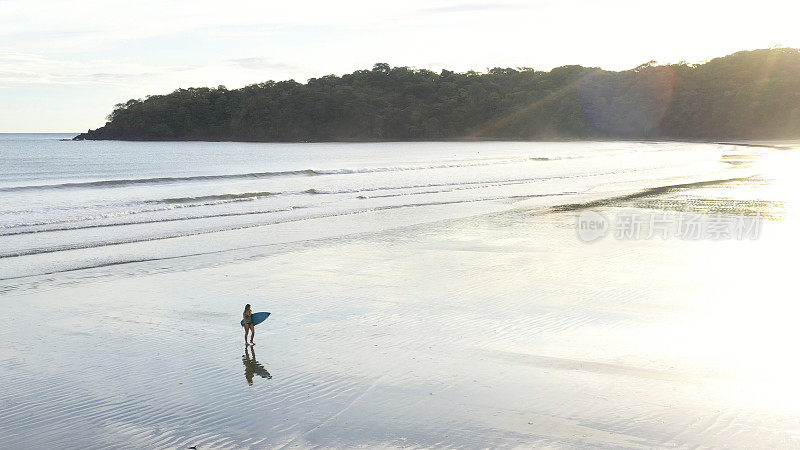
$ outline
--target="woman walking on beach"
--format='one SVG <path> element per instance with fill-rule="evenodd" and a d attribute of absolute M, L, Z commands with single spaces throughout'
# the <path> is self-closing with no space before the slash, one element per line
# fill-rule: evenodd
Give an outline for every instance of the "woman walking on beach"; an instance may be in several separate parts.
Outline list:
<path fill-rule="evenodd" d="M 247 339 L 249 331 L 251 334 L 250 341 L 250 345 L 254 345 L 254 338 L 255 330 L 254 325 L 252 321 L 252 312 L 250 304 L 246 304 L 243 314 L 244 326 L 245 333 L 244 337 L 246 347 L 248 344 Z"/>

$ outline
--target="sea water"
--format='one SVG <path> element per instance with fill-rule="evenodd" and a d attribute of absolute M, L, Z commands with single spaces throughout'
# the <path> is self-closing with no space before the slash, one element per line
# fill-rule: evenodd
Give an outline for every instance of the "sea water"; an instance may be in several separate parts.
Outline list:
<path fill-rule="evenodd" d="M 0 448 L 69 448 L 422 447 L 625 447 L 798 447 L 800 415 L 798 377 L 794 256 L 797 252 L 797 150 L 711 144 L 652 142 L 291 144 L 75 142 L 51 135 L 2 135 L 0 155 Z M 587 210 L 612 221 L 631 211 L 652 217 L 688 212 L 765 218 L 761 235 L 727 240 L 607 236 L 584 243 L 575 222 Z M 273 315 L 256 329 L 256 346 L 244 348 L 240 316 L 245 303 Z"/>
<path fill-rule="evenodd" d="M 348 235 L 363 228 L 378 229 L 513 208 L 532 200 L 551 205 L 575 202 L 580 195 L 611 196 L 652 187 L 733 176 L 721 158 L 723 145 L 710 144 L 642 142 L 564 142 L 556 143 L 500 142 L 338 143 L 251 143 L 70 141 L 71 135 L 33 134 L 0 134 L 0 280 L 129 262 L 243 248 L 255 245 L 304 240 L 315 236 Z M 297 230 L 307 226 L 310 232 L 275 240 L 280 225 Z M 255 228 L 245 237 L 218 233 Z M 204 236 L 195 240 L 178 239 L 192 236 Z"/>

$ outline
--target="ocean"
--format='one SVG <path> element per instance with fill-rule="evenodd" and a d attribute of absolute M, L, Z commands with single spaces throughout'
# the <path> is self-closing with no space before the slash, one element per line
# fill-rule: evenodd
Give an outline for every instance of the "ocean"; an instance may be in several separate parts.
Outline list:
<path fill-rule="evenodd" d="M 713 144 L 611 142 L 521 143 L 511 142 L 441 143 L 275 144 L 242 143 L 66 141 L 71 135 L 5 135 L 0 135 L 0 279 L 67 271 L 146 259 L 173 258 L 199 252 L 218 252 L 255 244 L 284 243 L 295 238 L 228 240 L 223 244 L 206 239 L 174 240 L 178 238 L 254 228 L 267 236 L 272 225 L 349 216 L 348 224 L 360 222 L 360 216 L 386 212 L 380 219 L 368 219 L 372 229 L 515 208 L 526 201 L 550 206 L 577 202 L 586 197 L 610 197 L 652 187 L 738 176 L 719 157 L 723 147 Z M 319 224 L 315 234 L 344 235 L 357 231 L 361 224 L 334 230 Z"/>
<path fill-rule="evenodd" d="M 251 143 L 68 141 L 69 135 L 5 135 L 0 141 L 0 448 L 284 448 L 288 447 L 451 448 L 660 448 L 664 447 L 791 448 L 800 447 L 800 366 L 794 356 L 800 332 L 795 292 L 798 210 L 798 143 L 581 142 Z M 239 322 L 246 303 L 272 315 L 256 328 L 256 347 L 245 347 Z"/>

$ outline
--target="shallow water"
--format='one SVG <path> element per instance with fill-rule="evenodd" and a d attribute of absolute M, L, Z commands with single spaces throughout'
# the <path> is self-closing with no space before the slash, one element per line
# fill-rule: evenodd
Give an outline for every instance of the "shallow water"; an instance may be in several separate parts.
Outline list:
<path fill-rule="evenodd" d="M 709 145 L 696 172 L 640 179 L 615 177 L 611 186 L 599 183 L 580 195 L 547 196 L 373 210 L 178 238 L 92 248 L 119 261 L 145 256 L 146 261 L 112 265 L 89 259 L 85 249 L 0 259 L 11 274 L 48 266 L 52 274 L 5 279 L 0 284 L 0 445 L 11 448 L 72 447 L 282 447 L 286 446 L 479 447 L 581 446 L 594 447 L 797 447 L 800 443 L 800 394 L 794 382 L 800 373 L 793 346 L 798 340 L 793 264 L 782 255 L 796 255 L 796 151 Z M 575 216 L 587 207 L 610 218 L 625 211 L 685 211 L 766 217 L 760 237 L 754 240 L 604 239 L 587 244 L 577 238 Z M 245 351 L 238 321 L 245 302 L 273 314 L 257 331 L 255 353 Z M 735 165 L 724 162 L 731 153 L 748 163 Z M 92 268 L 64 272 L 62 268 L 81 263 Z"/>

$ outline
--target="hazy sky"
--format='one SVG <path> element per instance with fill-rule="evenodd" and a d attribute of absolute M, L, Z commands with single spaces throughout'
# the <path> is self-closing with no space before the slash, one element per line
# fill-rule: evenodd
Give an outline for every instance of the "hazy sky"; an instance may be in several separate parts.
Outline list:
<path fill-rule="evenodd" d="M 167 93 L 179 87 L 227 85 L 230 89 L 261 81 L 293 78 L 304 82 L 306 78 L 370 68 L 375 61 L 430 69 L 481 70 L 493 67 L 525 66 L 545 70 L 569 63 L 623 70 L 654 59 L 660 62 L 698 62 L 737 51 L 778 45 L 800 47 L 799 7 L 795 1 L 707 1 L 579 0 L 485 1 L 430 0 L 378 1 L 339 0 L 315 1 L 228 1 L 0 0 L 0 132 L 80 131 L 101 126 L 114 104 L 151 94 Z"/>

